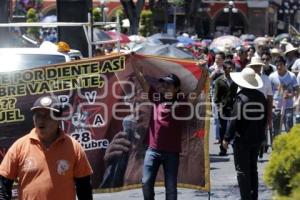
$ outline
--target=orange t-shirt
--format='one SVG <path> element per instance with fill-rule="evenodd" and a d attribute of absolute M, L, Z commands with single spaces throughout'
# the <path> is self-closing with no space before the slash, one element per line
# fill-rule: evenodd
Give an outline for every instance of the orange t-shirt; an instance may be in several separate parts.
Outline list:
<path fill-rule="evenodd" d="M 92 174 L 92 170 L 83 149 L 79 143 L 74 139 L 60 131 L 60 135 L 51 146 L 47 149 L 42 145 L 34 129 L 30 133 L 19 139 L 11 146 L 4 158 L 0 166 L 0 175 L 15 181 L 18 177 L 19 185 L 19 199 L 24 200 L 75 200 L 75 185 L 74 178 L 84 177 Z"/>

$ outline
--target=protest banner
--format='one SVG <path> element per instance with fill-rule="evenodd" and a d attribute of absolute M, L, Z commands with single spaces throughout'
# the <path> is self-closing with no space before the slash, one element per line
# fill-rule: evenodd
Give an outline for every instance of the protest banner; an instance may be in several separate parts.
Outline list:
<path fill-rule="evenodd" d="M 146 147 L 148 125 L 151 114 L 150 109 L 132 70 L 132 64 L 141 67 L 150 85 L 157 88 L 157 80 L 164 75 L 171 73 L 178 75 L 182 82 L 181 90 L 185 93 L 191 92 L 195 87 L 202 73 L 201 68 L 193 61 L 174 59 L 160 57 L 126 54 L 122 54 L 83 60 L 67 63 L 53 65 L 27 70 L 0 73 L 0 126 L 2 131 L 0 138 L 1 158 L 13 142 L 30 131 L 33 126 L 30 108 L 35 99 L 45 94 L 49 94 L 57 96 L 63 104 L 64 113 L 62 119 L 62 128 L 82 145 L 85 150 L 94 172 L 92 179 L 93 188 L 100 192 L 111 192 L 140 187 L 144 154 Z M 180 162 L 177 186 L 210 191 L 208 139 L 210 105 L 208 103 L 208 88 L 198 99 L 198 103 L 191 110 L 192 115 L 190 119 L 184 121 L 184 129 L 182 133 L 182 151 L 180 155 Z M 109 163 L 105 163 L 104 159 L 105 151 L 115 135 L 124 129 L 123 119 L 129 116 L 134 112 L 138 112 L 139 121 L 135 131 L 135 138 L 133 142 L 133 147 L 126 160 L 124 167 L 118 172 L 108 171 Z M 163 179 L 162 172 L 160 170 L 156 183 L 161 186 Z"/>

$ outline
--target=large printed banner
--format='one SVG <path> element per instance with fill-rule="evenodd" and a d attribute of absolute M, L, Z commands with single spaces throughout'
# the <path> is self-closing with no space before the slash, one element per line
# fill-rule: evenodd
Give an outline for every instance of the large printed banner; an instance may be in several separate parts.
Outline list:
<path fill-rule="evenodd" d="M 32 116 L 30 109 L 34 101 L 42 95 L 48 94 L 57 96 L 63 104 L 64 113 L 62 119 L 62 128 L 82 145 L 86 152 L 94 172 L 92 179 L 93 188 L 100 192 L 110 192 L 139 187 L 141 182 L 143 161 L 147 144 L 148 125 L 151 115 L 151 108 L 147 103 L 147 99 L 132 70 L 132 66 L 140 68 L 149 84 L 155 89 L 158 85 L 158 79 L 163 76 L 172 73 L 176 74 L 180 79 L 182 84 L 181 90 L 187 94 L 195 88 L 202 73 L 201 68 L 193 61 L 164 58 L 160 57 L 124 54 L 83 60 L 74 62 L 48 66 L 29 70 L 0 73 L 0 127 L 1 131 L 0 140 L 1 157 L 3 157 L 13 142 L 30 131 L 33 127 Z M 210 191 L 208 145 L 209 118 L 207 112 L 209 108 L 207 101 L 208 95 L 203 94 L 198 97 L 198 102 L 193 108 L 193 116 L 188 120 L 183 120 L 184 128 L 182 132 L 182 151 L 180 155 L 180 162 L 177 186 Z M 138 118 L 131 141 L 133 145 L 130 152 L 117 157 L 105 155 L 106 150 L 113 141 L 114 136 L 124 130 L 125 120 L 132 116 Z M 161 168 L 157 178 L 157 185 L 163 184 L 163 172 Z M 119 163 L 117 168 L 115 163 Z"/>

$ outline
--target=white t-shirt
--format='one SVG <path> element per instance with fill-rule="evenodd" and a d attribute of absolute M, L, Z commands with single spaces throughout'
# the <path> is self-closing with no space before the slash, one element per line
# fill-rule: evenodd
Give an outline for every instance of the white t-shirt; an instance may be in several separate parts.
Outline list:
<path fill-rule="evenodd" d="M 296 59 L 293 64 L 291 68 L 292 71 L 299 71 L 300 69 L 300 59 Z"/>
<path fill-rule="evenodd" d="M 284 88 L 283 89 L 289 91 L 287 92 L 292 92 L 296 89 L 295 88 L 299 86 L 297 82 L 295 74 L 291 72 L 287 71 L 285 75 L 281 76 L 279 75 L 277 71 L 274 71 L 269 77 L 269 78 L 271 81 L 272 89 L 274 93 L 274 98 L 273 98 L 276 110 L 277 109 L 281 109 L 282 106 L 285 106 L 287 108 L 292 108 L 293 106 L 293 98 L 290 98 L 286 100 L 284 100 L 282 95 L 283 95 L 281 90 L 279 90 L 280 86 Z M 285 105 L 281 104 L 285 101 Z"/>
<path fill-rule="evenodd" d="M 264 74 L 263 75 L 262 73 L 261 78 L 263 82 L 263 87 L 259 89 L 258 90 L 264 94 L 265 98 L 267 98 L 267 96 L 273 96 L 273 94 L 271 82 L 268 76 Z"/>

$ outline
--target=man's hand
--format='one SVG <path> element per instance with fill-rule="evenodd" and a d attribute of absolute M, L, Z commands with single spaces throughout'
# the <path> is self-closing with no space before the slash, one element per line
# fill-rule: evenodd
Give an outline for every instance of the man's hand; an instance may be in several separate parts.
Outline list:
<path fill-rule="evenodd" d="M 229 143 L 227 141 L 223 140 L 223 143 L 222 144 L 223 146 L 227 151 Z"/>
<path fill-rule="evenodd" d="M 206 63 L 207 65 L 207 60 L 199 60 L 197 63 L 197 65 L 201 67 L 205 67 Z"/>
<path fill-rule="evenodd" d="M 126 133 L 124 132 L 120 132 L 116 134 L 106 150 L 104 157 L 104 160 L 107 162 L 114 158 L 119 156 L 122 155 L 123 152 L 129 152 L 129 151 L 131 147 L 131 143 L 126 137 Z"/>

